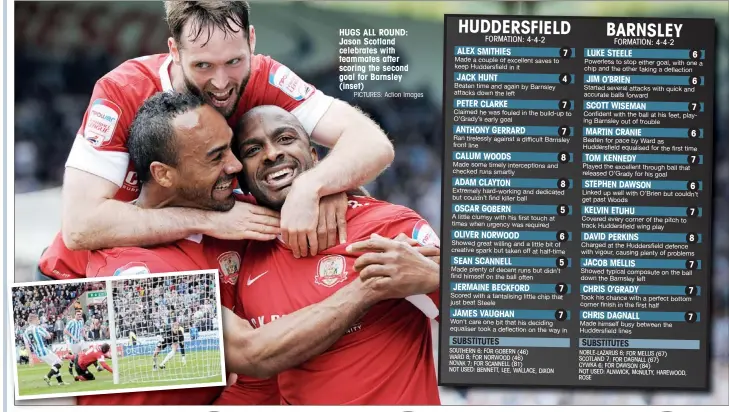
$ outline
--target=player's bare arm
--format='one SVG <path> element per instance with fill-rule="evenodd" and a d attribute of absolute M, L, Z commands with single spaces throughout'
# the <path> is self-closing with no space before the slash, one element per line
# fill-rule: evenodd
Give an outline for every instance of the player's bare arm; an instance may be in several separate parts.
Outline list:
<path fill-rule="evenodd" d="M 239 317 L 227 308 L 223 308 L 224 349 L 225 353 L 226 369 L 229 373 L 236 373 L 258 378 L 269 378 L 282 371 L 295 366 L 323 352 L 341 337 L 352 324 L 364 314 L 367 309 L 379 301 L 427 293 L 437 288 L 437 281 L 434 287 L 431 275 L 427 271 L 424 275 L 408 273 L 405 277 L 390 273 L 388 282 L 372 279 L 364 280 L 360 278 L 345 286 L 323 301 L 282 317 L 255 330 L 249 322 Z"/>
<path fill-rule="evenodd" d="M 136 246 L 146 246 L 175 241 L 199 233 L 222 239 L 248 239 L 264 241 L 274 239 L 279 231 L 278 213 L 259 206 L 239 202 L 228 212 L 205 211 L 200 209 L 177 207 L 173 208 L 143 209 L 132 204 L 115 200 L 114 196 L 119 188 L 115 183 L 87 172 L 68 167 L 65 172 L 63 188 L 63 241 L 70 250 L 93 250 L 113 247 Z"/>
<path fill-rule="evenodd" d="M 331 152 L 316 166 L 297 178 L 281 211 L 281 229 L 284 242 L 291 246 L 295 257 L 311 255 L 335 244 L 327 242 L 327 246 L 320 246 L 317 232 L 320 215 L 319 200 L 325 196 L 346 191 L 365 184 L 377 177 L 394 160 L 394 150 L 392 144 L 380 127 L 359 110 L 342 101 L 334 100 L 329 108 L 312 132 L 311 139 L 317 143 L 332 148 Z M 345 203 L 339 203 L 335 212 L 340 243 L 346 243 Z"/>

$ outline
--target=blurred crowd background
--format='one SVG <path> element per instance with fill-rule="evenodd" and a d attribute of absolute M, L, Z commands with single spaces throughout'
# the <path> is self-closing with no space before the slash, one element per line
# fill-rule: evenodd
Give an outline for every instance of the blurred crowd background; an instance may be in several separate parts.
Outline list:
<path fill-rule="evenodd" d="M 717 25 L 717 47 L 715 157 L 714 296 L 714 390 L 708 394 L 652 393 L 515 390 L 479 388 L 443 389 L 444 404 L 725 404 L 729 402 L 727 297 L 729 293 L 729 148 L 729 13 L 726 2 L 688 1 L 662 2 L 494 1 L 472 2 L 324 2 L 268 3 L 252 2 L 252 22 L 256 28 L 258 53 L 270 55 L 325 92 L 359 106 L 381 125 L 395 143 L 396 159 L 393 166 L 368 187 L 375 197 L 413 208 L 439 229 L 440 223 L 442 149 L 442 25 L 444 13 L 521 14 L 583 16 L 680 17 L 715 18 Z M 28 276 L 41 250 L 50 242 L 61 222 L 38 225 L 39 215 L 57 217 L 64 164 L 96 80 L 129 57 L 166 52 L 167 25 L 163 22 L 162 2 L 20 2 L 15 4 L 15 166 L 16 220 L 16 278 Z M 384 83 L 364 89 L 424 93 L 423 99 L 354 99 L 352 93 L 339 92 L 337 50 L 339 28 L 407 28 L 408 37 L 399 38 L 396 47 L 402 63 L 410 65 L 402 83 Z"/>
<path fill-rule="evenodd" d="M 81 296 L 88 291 L 104 290 L 104 283 L 100 282 L 81 283 L 69 284 L 41 285 L 15 288 L 12 293 L 13 305 L 15 341 L 16 346 L 23 347 L 22 335 L 27 325 L 27 319 L 29 314 L 37 314 L 40 319 L 40 325 L 46 329 L 52 336 L 46 340 L 49 345 L 65 342 L 63 333 L 68 321 L 75 318 L 76 309 L 83 310 L 84 328 L 82 332 L 84 339 L 91 341 L 106 339 L 110 338 L 108 324 L 108 312 L 107 305 L 98 303 L 81 304 Z"/>
<path fill-rule="evenodd" d="M 132 331 L 139 339 L 158 336 L 175 321 L 187 332 L 192 330 L 196 332 L 218 330 L 216 295 L 216 280 L 213 274 L 193 275 L 126 280 L 113 283 L 113 302 L 115 309 L 116 338 L 128 338 Z"/>

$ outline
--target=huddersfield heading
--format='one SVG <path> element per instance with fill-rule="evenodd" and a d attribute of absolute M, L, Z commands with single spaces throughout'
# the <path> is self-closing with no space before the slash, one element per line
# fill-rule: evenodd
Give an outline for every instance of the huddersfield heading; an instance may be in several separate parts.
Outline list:
<path fill-rule="evenodd" d="M 477 19 L 458 19 L 458 29 L 460 34 L 513 34 L 536 35 L 562 35 L 570 33 L 571 26 L 568 21 L 525 20 L 499 20 Z"/>

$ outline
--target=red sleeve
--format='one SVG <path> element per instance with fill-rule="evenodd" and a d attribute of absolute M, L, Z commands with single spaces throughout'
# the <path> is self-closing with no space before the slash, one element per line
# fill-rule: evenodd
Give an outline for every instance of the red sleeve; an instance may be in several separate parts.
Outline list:
<path fill-rule="evenodd" d="M 66 166 L 76 168 L 109 180 L 121 188 L 129 165 L 129 156 L 127 146 L 128 130 L 142 101 L 133 91 L 124 92 L 121 86 L 115 81 L 106 77 L 99 80 L 96 84 L 88 107 L 68 158 Z"/>
<path fill-rule="evenodd" d="M 90 252 L 90 258 L 87 273 L 87 277 L 98 277 L 128 275 L 136 275 L 177 272 L 178 270 L 161 255 L 149 250 L 138 248 L 116 248 L 109 251 L 100 251 Z"/>
<path fill-rule="evenodd" d="M 258 55 L 261 72 L 257 78 L 256 90 L 254 99 L 258 105 L 273 105 L 278 106 L 290 112 L 297 117 L 308 134 L 310 134 L 328 109 L 334 99 L 318 90 L 312 85 L 303 80 L 289 68 L 267 56 Z"/>
<path fill-rule="evenodd" d="M 424 246 L 431 246 L 440 247 L 440 241 L 437 234 L 426 220 L 412 210 L 407 210 L 396 216 L 377 233 L 382 236 L 393 238 L 402 233 L 417 241 Z M 420 309 L 429 317 L 439 321 L 440 305 L 440 287 L 434 291 L 426 295 L 410 296 L 408 300 Z"/>
<path fill-rule="evenodd" d="M 61 233 L 58 233 L 49 247 L 45 250 L 40 259 L 38 266 L 39 271 L 47 276 L 57 280 L 85 278 L 89 255 L 89 251 L 73 251 L 68 249 L 63 242 Z"/>

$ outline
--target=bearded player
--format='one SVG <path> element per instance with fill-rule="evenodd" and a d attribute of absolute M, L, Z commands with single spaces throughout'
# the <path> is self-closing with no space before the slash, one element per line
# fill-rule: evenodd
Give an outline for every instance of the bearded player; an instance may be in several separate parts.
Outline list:
<path fill-rule="evenodd" d="M 96 367 L 98 371 L 105 369 L 110 373 L 113 373 L 113 369 L 106 363 L 105 359 L 110 357 L 110 346 L 107 342 L 98 347 L 92 347 L 87 350 L 76 355 L 74 359 L 75 369 L 77 376 L 75 376 L 75 381 L 88 381 L 95 380 L 95 376 L 89 369 L 92 365 Z"/>
<path fill-rule="evenodd" d="M 342 404 L 361 405 L 433 405 L 440 404 L 433 353 L 430 318 L 437 318 L 439 313 L 439 291 L 435 287 L 431 294 L 379 302 L 350 327 L 346 334 L 323 353 L 278 375 L 278 384 L 283 403 L 297 405 Z M 242 255 L 248 277 L 238 282 L 238 300 L 235 311 L 256 327 L 276 324 L 293 312 L 323 299 L 354 281 L 384 273 L 387 269 L 381 265 L 369 266 L 358 275 L 362 261 L 355 265 L 358 256 L 344 244 L 322 251 L 321 255 L 296 259 L 289 246 L 282 239 L 266 242 L 249 242 Z M 256 107 L 244 116 L 233 146 L 244 166 L 239 178 L 259 203 L 276 211 L 281 208 L 294 182 L 316 164 L 317 156 L 305 129 L 293 115 L 275 106 Z M 350 239 L 354 241 L 370 239 L 375 233 L 392 239 L 403 233 L 425 245 L 439 247 L 439 240 L 427 222 L 412 210 L 368 197 L 351 196 L 346 216 Z M 437 264 L 414 252 L 411 257 L 429 262 L 432 270 L 438 271 Z M 389 257 L 392 264 L 398 257 L 393 253 Z M 408 247 L 403 244 L 400 249 L 404 254 Z M 245 390 L 233 387 L 228 392 Z"/>
<path fill-rule="evenodd" d="M 346 204 L 332 204 L 326 209 L 318 203 L 322 197 L 355 188 L 373 179 L 393 161 L 393 146 L 379 127 L 365 115 L 348 104 L 326 95 L 268 56 L 255 54 L 256 34 L 249 18 L 249 4 L 243 1 L 165 1 L 166 19 L 170 30 L 169 53 L 142 57 L 126 61 L 97 81 L 87 110 L 67 160 L 63 188 L 63 219 L 62 232 L 44 254 L 39 265 L 40 272 L 55 279 L 84 276 L 87 254 L 78 251 L 121 246 L 143 246 L 175 241 L 199 233 L 222 239 L 272 239 L 279 234 L 297 247 L 295 252 L 303 257 L 347 239 L 343 216 Z M 141 210 L 127 203 L 139 196 L 140 182 L 129 156 L 127 145 L 128 130 L 135 115 L 144 100 L 159 91 L 192 91 L 213 106 L 234 125 L 243 113 L 258 105 L 277 105 L 296 115 L 316 142 L 333 149 L 322 164 L 297 182 L 281 214 L 250 204 L 240 203 L 228 212 L 195 210 L 187 208 Z"/>
<path fill-rule="evenodd" d="M 147 100 L 136 116 L 131 128 L 129 141 L 130 153 L 143 185 L 135 206 L 145 209 L 188 207 L 204 210 L 219 207 L 231 207 L 236 201 L 232 190 L 217 190 L 219 180 L 231 181 L 241 169 L 241 164 L 231 150 L 232 131 L 221 114 L 194 95 L 168 92 L 158 94 Z M 335 293 L 294 313 L 276 323 L 253 329 L 248 322 L 223 308 L 224 349 L 227 371 L 264 379 L 299 364 L 326 349 L 359 317 L 376 302 L 423 293 L 435 289 L 438 283 L 438 273 L 418 270 L 415 274 L 407 272 L 412 265 L 393 265 L 392 273 L 382 274 L 381 278 L 352 282 Z M 201 235 L 154 247 L 123 247 L 90 252 L 87 277 L 110 276 L 122 269 L 133 271 L 146 270 L 150 273 L 159 273 L 196 270 L 216 267 L 229 271 L 230 264 L 214 257 L 235 255 L 239 260 L 240 242 L 223 241 Z M 108 395 L 84 397 L 84 401 L 108 404 L 207 404 L 219 395 L 221 388 L 200 388 L 181 391 L 158 391 L 138 393 L 131 396 Z M 270 381 L 255 381 L 260 393 L 237 398 L 240 404 L 265 403 L 272 396 L 279 402 L 275 384 L 271 393 Z M 221 301 L 224 306 L 232 305 L 221 289 Z M 230 249 L 234 243 L 237 249 Z"/>

